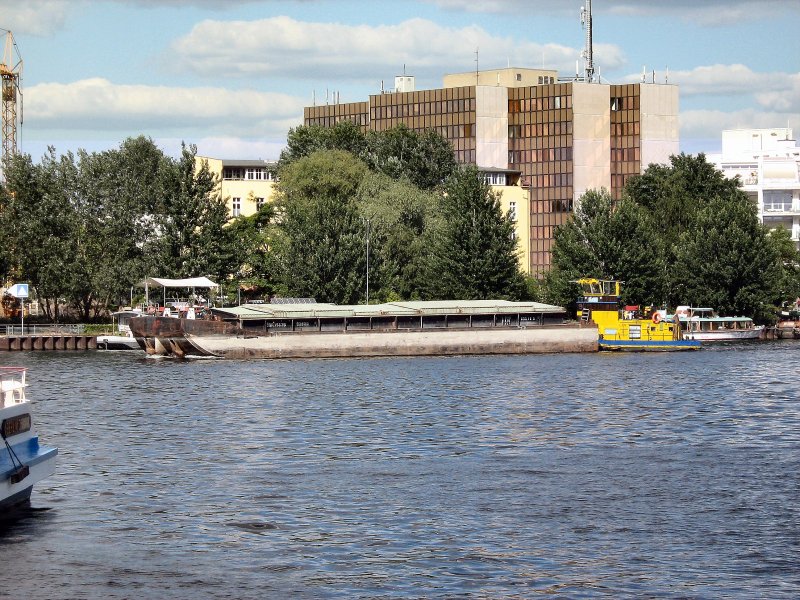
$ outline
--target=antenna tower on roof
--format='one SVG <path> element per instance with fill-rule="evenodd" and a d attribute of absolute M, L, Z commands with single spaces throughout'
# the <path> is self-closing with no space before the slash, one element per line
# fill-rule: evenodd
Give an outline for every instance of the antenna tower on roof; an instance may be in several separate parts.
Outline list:
<path fill-rule="evenodd" d="M 585 81 L 590 82 L 594 81 L 594 75 L 595 71 L 593 63 L 592 21 L 591 0 L 585 0 L 585 5 L 581 10 L 581 22 L 586 32 L 585 47 L 581 55 L 585 60 Z"/>

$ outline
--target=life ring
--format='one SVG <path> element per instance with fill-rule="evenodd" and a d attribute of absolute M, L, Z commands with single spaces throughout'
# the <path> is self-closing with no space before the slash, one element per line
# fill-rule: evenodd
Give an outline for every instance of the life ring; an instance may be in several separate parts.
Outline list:
<path fill-rule="evenodd" d="M 652 317 L 652 321 L 655 325 L 661 322 L 662 318 L 660 313 L 656 311 L 656 312 L 653 313 Z"/>

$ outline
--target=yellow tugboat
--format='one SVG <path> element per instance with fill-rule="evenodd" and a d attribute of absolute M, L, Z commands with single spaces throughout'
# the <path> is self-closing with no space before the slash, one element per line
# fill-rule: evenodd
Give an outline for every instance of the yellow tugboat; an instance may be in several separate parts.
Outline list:
<path fill-rule="evenodd" d="M 682 339 L 681 328 L 671 321 L 664 320 L 664 312 L 647 308 L 643 310 L 637 306 L 620 307 L 620 281 L 585 278 L 576 281 L 581 287 L 583 295 L 577 300 L 578 318 L 585 322 L 594 322 L 598 328 L 599 337 L 598 346 L 602 350 L 657 351 L 694 350 L 701 348 L 699 341 Z"/>

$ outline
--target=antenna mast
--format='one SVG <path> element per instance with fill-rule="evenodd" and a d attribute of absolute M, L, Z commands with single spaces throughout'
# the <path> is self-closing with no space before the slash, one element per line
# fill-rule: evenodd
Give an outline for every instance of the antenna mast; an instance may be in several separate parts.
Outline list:
<path fill-rule="evenodd" d="M 585 0 L 585 6 L 581 10 L 581 22 L 586 32 L 585 47 L 582 52 L 582 56 L 585 60 L 585 82 L 594 82 L 594 75 L 595 71 L 593 63 L 592 21 L 591 0 Z"/>
<path fill-rule="evenodd" d="M 0 166 L 2 173 L 2 180 L 5 180 L 5 171 L 11 158 L 17 151 L 17 93 L 20 97 L 20 125 L 22 121 L 22 107 L 21 103 L 22 95 L 20 84 L 22 72 L 22 59 L 17 45 L 10 30 L 0 29 L 5 32 L 5 41 L 3 58 L 0 64 L 0 78 L 2 82 L 2 160 Z"/>

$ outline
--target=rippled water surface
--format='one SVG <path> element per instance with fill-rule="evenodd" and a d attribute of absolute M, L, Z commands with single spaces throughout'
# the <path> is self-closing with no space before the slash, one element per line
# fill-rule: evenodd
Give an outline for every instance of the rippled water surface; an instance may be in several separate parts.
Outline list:
<path fill-rule="evenodd" d="M 558 594 L 562 597 L 793 598 L 800 596 L 800 343 L 789 341 L 711 348 L 688 354 L 607 354 L 397 359 L 242 361 L 145 359 L 138 353 L 2 353 L 0 364 L 29 366 L 30 393 L 41 440 L 61 448 L 56 475 L 35 487 L 30 509 L 0 526 L 0 597 L 39 599 L 78 598 L 527 598 Z"/>

